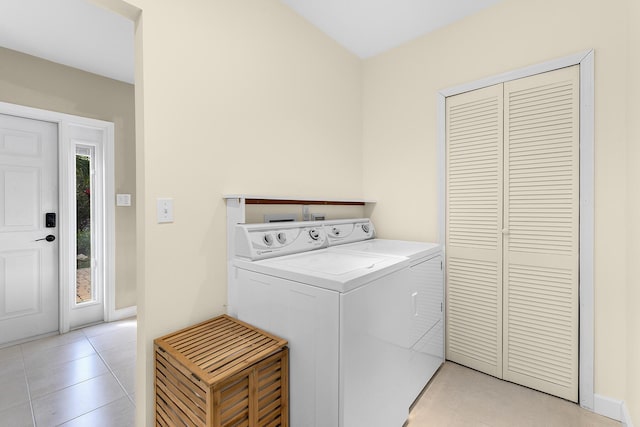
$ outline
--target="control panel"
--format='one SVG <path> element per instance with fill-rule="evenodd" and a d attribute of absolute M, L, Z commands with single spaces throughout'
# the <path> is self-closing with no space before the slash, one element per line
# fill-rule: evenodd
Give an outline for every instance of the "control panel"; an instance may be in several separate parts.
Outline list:
<path fill-rule="evenodd" d="M 331 246 L 362 241 L 374 238 L 375 236 L 375 231 L 372 223 L 369 219 L 363 218 L 365 219 L 355 219 L 324 221 L 324 227 L 327 233 L 328 245 Z"/>
<path fill-rule="evenodd" d="M 307 222 L 290 222 L 278 224 L 240 224 L 236 226 L 235 241 L 236 256 L 257 260 L 277 256 L 292 254 L 327 247 L 327 236 L 321 222 Z"/>

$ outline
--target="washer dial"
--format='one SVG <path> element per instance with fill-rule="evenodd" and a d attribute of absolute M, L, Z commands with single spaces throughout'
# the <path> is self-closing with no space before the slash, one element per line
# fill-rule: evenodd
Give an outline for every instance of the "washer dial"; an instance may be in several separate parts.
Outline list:
<path fill-rule="evenodd" d="M 278 232 L 276 236 L 277 241 L 281 244 L 285 244 L 287 240 L 286 233 L 284 232 Z"/>
<path fill-rule="evenodd" d="M 265 234 L 263 237 L 263 241 L 266 245 L 267 246 L 271 246 L 273 243 L 273 236 L 270 234 Z"/>
<path fill-rule="evenodd" d="M 319 239 L 320 235 L 319 231 L 316 229 L 314 228 L 310 230 L 309 231 L 308 233 L 310 238 L 315 241 Z"/>

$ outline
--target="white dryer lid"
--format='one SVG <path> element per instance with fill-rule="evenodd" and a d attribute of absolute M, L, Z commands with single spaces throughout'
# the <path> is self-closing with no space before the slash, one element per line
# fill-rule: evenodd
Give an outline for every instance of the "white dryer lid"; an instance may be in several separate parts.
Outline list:
<path fill-rule="evenodd" d="M 409 266 L 409 258 L 342 251 L 330 251 L 325 249 L 304 253 L 257 261 L 248 261 L 237 259 L 234 262 L 237 267 L 332 290 L 340 292 L 347 292 L 392 272 Z"/>
<path fill-rule="evenodd" d="M 375 239 L 338 246 L 333 247 L 332 250 L 340 250 L 362 252 L 370 254 L 401 256 L 415 260 L 423 258 L 436 253 L 440 253 L 441 247 L 439 244 L 422 242 L 380 239 Z"/>

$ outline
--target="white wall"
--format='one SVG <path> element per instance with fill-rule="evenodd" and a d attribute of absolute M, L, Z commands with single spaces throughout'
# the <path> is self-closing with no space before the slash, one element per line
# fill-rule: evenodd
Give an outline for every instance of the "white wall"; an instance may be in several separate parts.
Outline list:
<path fill-rule="evenodd" d="M 436 146 L 437 130 L 436 95 L 439 90 L 593 48 L 595 52 L 596 107 L 595 146 L 595 392 L 601 395 L 624 400 L 627 393 L 627 262 L 625 258 L 627 214 L 627 109 L 628 55 L 627 10 L 602 0 L 544 0 L 538 1 L 504 0 L 498 5 L 369 60 L 364 64 L 364 173 L 365 197 L 378 200 L 373 219 L 382 237 L 411 238 L 437 241 L 437 167 Z M 424 224 L 420 230 L 412 225 L 418 222 Z"/>

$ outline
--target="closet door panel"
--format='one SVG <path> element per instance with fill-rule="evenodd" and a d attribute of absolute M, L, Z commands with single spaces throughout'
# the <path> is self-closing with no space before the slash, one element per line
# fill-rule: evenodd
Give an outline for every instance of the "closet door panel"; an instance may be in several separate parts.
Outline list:
<path fill-rule="evenodd" d="M 574 401 L 578 399 L 578 284 L 579 252 L 579 67 L 568 68 L 505 83 L 504 148 L 505 173 L 504 178 L 504 256 L 503 263 L 504 291 L 504 342 L 503 351 L 505 379 Z"/>
<path fill-rule="evenodd" d="M 498 377 L 502 377 L 502 238 L 500 232 L 502 227 L 503 119 L 503 91 L 502 84 L 448 98 L 446 102 L 447 188 L 446 258 L 447 262 L 446 358 Z"/>

